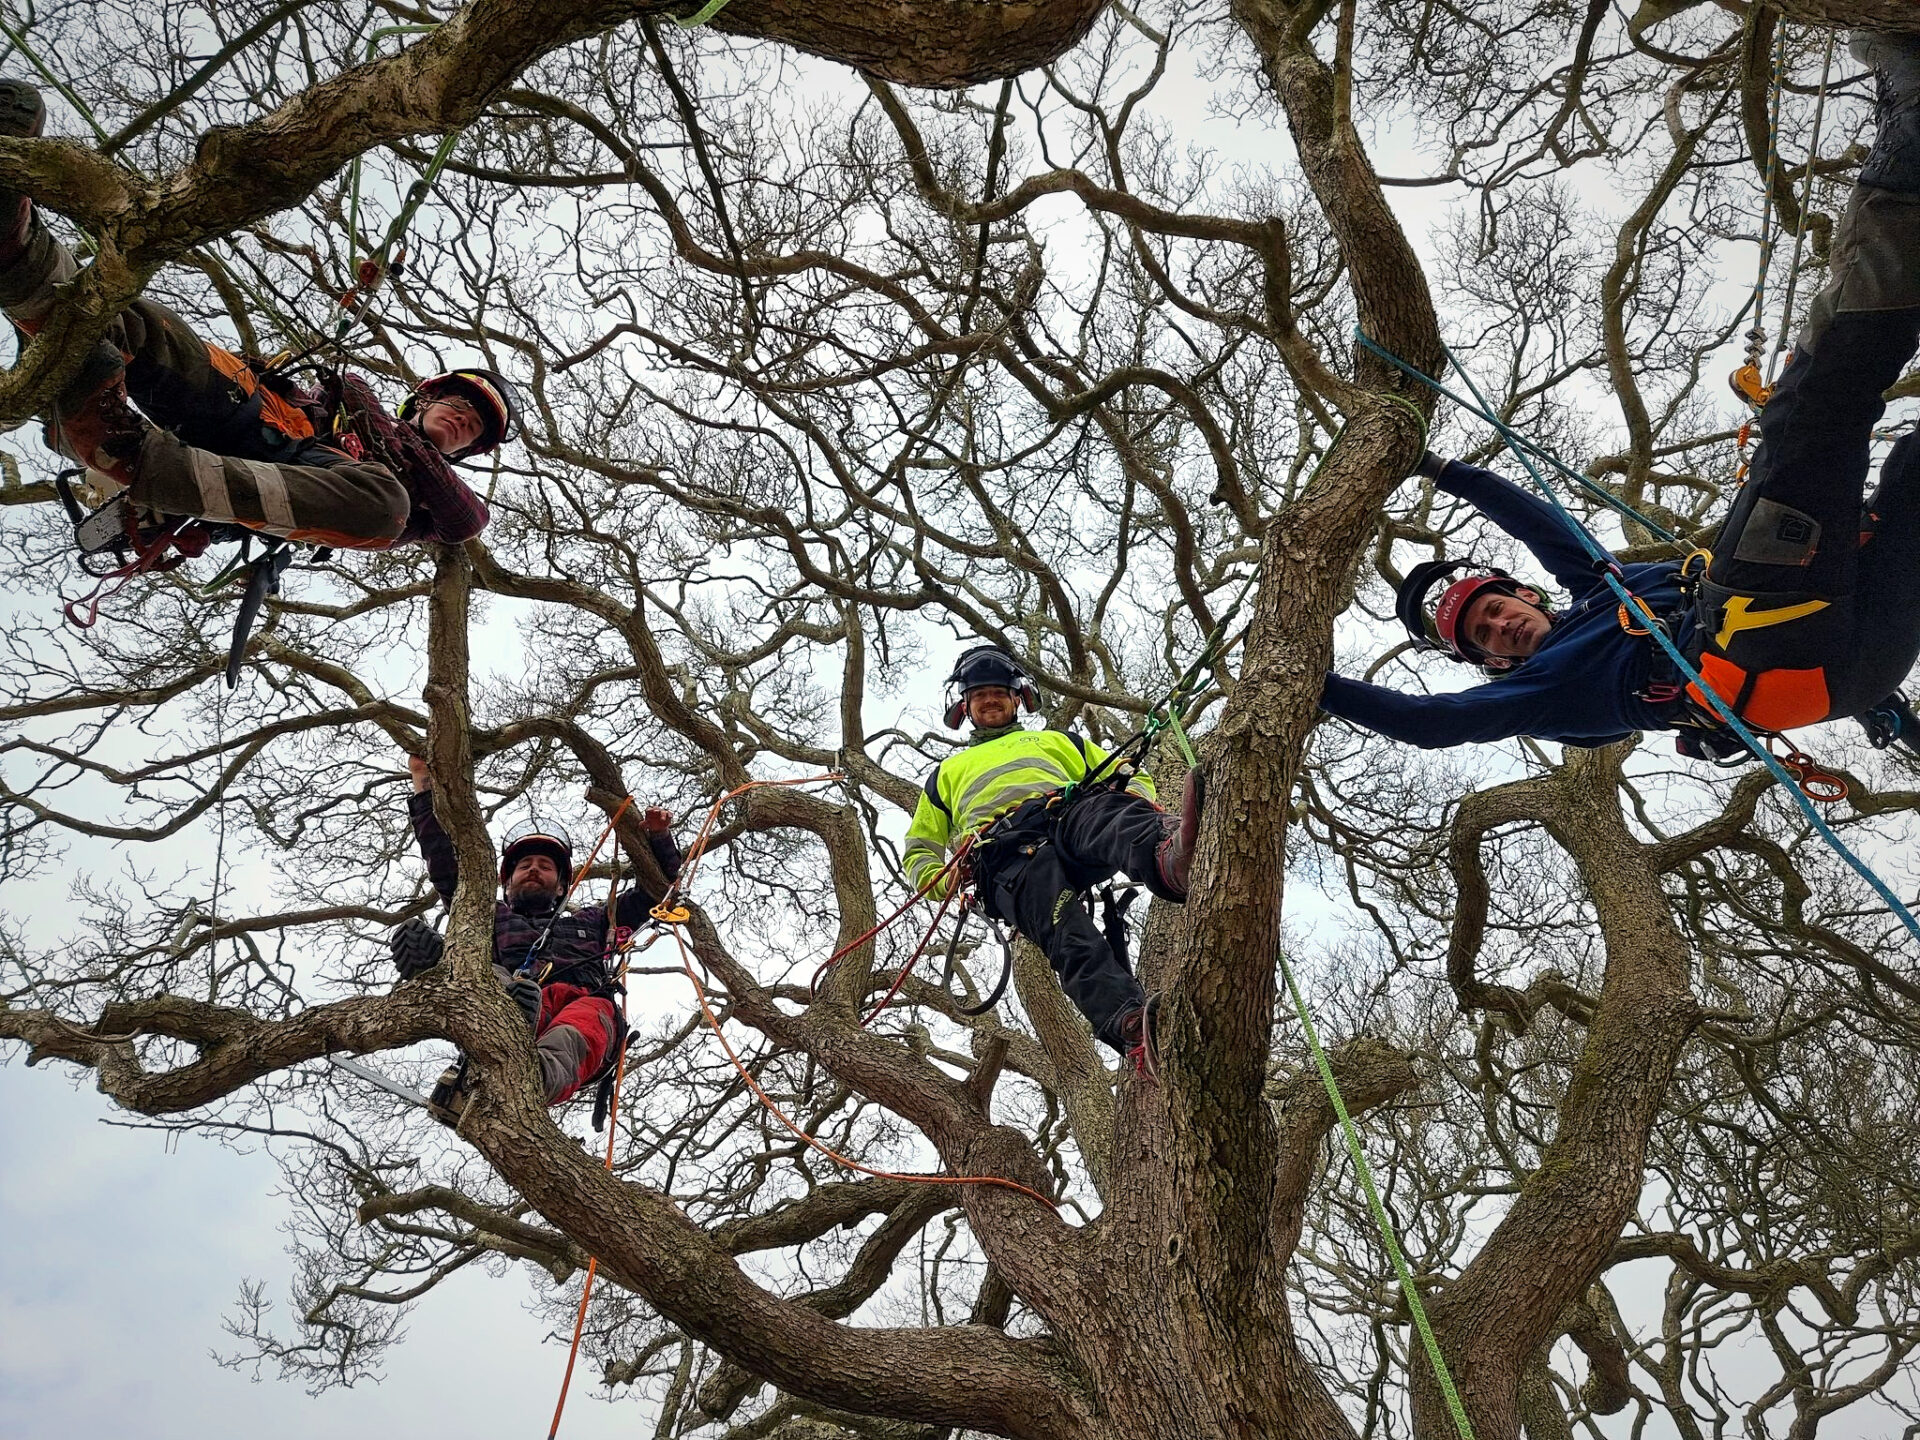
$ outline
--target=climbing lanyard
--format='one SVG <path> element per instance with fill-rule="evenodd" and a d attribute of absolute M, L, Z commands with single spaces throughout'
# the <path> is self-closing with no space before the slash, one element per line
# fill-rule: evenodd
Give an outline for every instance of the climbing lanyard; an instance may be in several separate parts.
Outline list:
<path fill-rule="evenodd" d="M 1781 783 L 1823 840 L 1870 886 L 1916 940 L 1920 940 L 1920 922 L 1878 874 L 1847 846 L 1821 815 L 1789 766 L 1775 756 L 1700 675 L 1662 626 L 1652 626 L 1649 633 L 1679 674 L 1683 675 L 1717 715 Z M 1505 423 L 1494 413 L 1468 373 L 1448 348 L 1446 357 L 1475 397 L 1471 403 L 1356 330 L 1357 343 L 1493 426 L 1577 541 L 1591 554 L 1598 575 L 1623 604 L 1645 608 L 1644 603 L 1624 585 L 1619 564 L 1567 508 Z"/>

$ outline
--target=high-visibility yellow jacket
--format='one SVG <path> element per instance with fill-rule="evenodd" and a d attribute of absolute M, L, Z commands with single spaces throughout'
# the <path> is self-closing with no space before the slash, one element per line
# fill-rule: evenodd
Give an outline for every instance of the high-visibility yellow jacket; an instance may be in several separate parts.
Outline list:
<path fill-rule="evenodd" d="M 912 884 L 919 890 L 944 863 L 953 840 L 978 831 L 1032 797 L 1056 791 L 1081 778 L 1107 758 L 1107 751 L 1069 731 L 1009 729 L 976 733 L 965 750 L 942 761 L 927 780 L 909 829 L 903 861 Z M 1151 800 L 1157 798 L 1152 779 L 1141 773 L 1132 777 L 1127 790 Z M 935 892 L 942 898 L 950 887 L 944 880 Z"/>

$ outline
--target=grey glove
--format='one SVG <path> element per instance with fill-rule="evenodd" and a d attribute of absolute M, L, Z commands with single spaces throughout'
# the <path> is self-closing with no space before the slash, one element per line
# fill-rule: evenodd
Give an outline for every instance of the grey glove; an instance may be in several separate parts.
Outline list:
<path fill-rule="evenodd" d="M 542 1003 L 542 996 L 540 984 L 529 977 L 518 977 L 506 983 L 506 988 L 509 995 L 522 1010 L 530 1030 L 537 1036 Z"/>
<path fill-rule="evenodd" d="M 1450 462 L 1446 459 L 1430 451 L 1425 451 L 1415 468 L 1415 473 L 1431 480 L 1437 480 L 1445 466 Z"/>
<path fill-rule="evenodd" d="M 445 949 L 445 939 L 424 919 L 416 917 L 395 929 L 390 938 L 390 951 L 402 982 L 412 979 L 439 964 Z"/>

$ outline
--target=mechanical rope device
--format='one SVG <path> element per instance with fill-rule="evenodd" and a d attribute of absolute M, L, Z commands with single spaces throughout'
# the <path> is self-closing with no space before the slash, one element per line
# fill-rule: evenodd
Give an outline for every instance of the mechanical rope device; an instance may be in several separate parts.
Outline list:
<path fill-rule="evenodd" d="M 237 543 L 239 553 L 199 590 L 209 597 L 243 573 L 245 580 L 229 646 L 225 677 L 227 688 L 236 688 L 251 635 L 268 596 L 278 593 L 280 579 L 295 561 L 296 545 L 280 537 L 264 535 L 243 526 L 176 517 L 151 526 L 141 524 L 137 509 L 121 491 L 88 512 L 74 487 L 88 472 L 70 468 L 55 475 L 54 487 L 73 525 L 81 570 L 97 582 L 89 593 L 63 603 L 64 617 L 77 628 L 89 629 L 98 621 L 102 605 L 142 574 L 168 573 L 217 544 Z M 323 565 L 333 555 L 330 546 L 312 549 L 307 566 Z M 263 546 L 258 557 L 251 554 L 255 539 Z"/>

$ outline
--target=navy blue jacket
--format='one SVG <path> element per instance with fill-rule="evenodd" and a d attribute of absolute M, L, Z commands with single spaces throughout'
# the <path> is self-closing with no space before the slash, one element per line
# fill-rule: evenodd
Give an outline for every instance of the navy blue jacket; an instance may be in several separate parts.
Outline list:
<path fill-rule="evenodd" d="M 1614 743 L 1635 731 L 1676 728 L 1677 702 L 1654 705 L 1642 697 L 1658 650 L 1654 640 L 1625 632 L 1618 621 L 1618 600 L 1602 579 L 1590 556 L 1549 503 L 1487 471 L 1453 460 L 1443 468 L 1436 486 L 1463 499 L 1524 545 L 1572 599 L 1553 613 L 1551 627 L 1541 649 L 1498 679 L 1457 693 L 1420 696 L 1329 674 L 1321 700 L 1322 709 L 1393 739 L 1431 749 L 1523 736 L 1588 747 Z M 1624 566 L 1623 584 L 1664 617 L 1682 609 L 1677 561 Z M 1674 640 L 1684 649 L 1695 625 L 1691 609 L 1669 623 Z"/>

